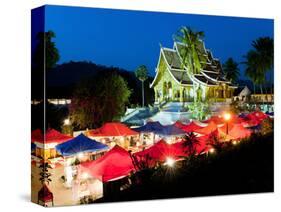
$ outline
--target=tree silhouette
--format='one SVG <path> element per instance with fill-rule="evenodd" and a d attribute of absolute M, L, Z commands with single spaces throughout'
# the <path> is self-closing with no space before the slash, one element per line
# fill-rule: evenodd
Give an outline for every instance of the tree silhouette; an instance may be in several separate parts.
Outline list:
<path fill-rule="evenodd" d="M 140 65 L 142 66 L 139 66 L 137 70 L 135 72 L 136 77 L 142 82 L 142 107 L 144 107 L 144 81 L 147 80 L 148 76 L 148 74 L 147 67 L 144 65 Z"/>
<path fill-rule="evenodd" d="M 55 67 L 56 63 L 59 61 L 60 57 L 58 49 L 56 47 L 55 42 L 52 41 L 53 38 L 55 38 L 55 34 L 52 30 L 47 32 L 39 32 L 37 35 L 37 40 L 38 42 L 34 53 L 33 64 L 35 67 L 37 71 L 38 69 L 42 71 L 47 70 L 49 70 Z"/>
<path fill-rule="evenodd" d="M 225 75 L 226 79 L 230 80 L 231 82 L 235 82 L 237 81 L 240 74 L 239 68 L 238 67 L 238 63 L 233 60 L 233 58 L 228 58 L 226 62 L 223 65 L 223 71 Z"/>

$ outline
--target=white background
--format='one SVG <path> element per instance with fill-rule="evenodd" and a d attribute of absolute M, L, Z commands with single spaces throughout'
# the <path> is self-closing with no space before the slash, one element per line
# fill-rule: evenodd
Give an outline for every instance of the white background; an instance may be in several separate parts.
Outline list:
<path fill-rule="evenodd" d="M 267 194 L 226 196 L 197 198 L 177 199 L 172 200 L 103 204 L 62 208 L 54 208 L 50 210 L 65 210 L 74 211 L 78 210 L 89 211 L 166 211 L 173 212 L 177 210 L 194 211 L 263 211 L 276 211 L 277 207 L 281 205 L 280 186 L 281 177 L 280 172 L 280 133 L 279 108 L 280 98 L 279 94 L 281 81 L 280 76 L 280 35 L 281 7 L 278 0 L 163 0 L 53 0 L 46 1 L 25 0 L 2 0 L 0 4 L 0 97 L 0 201 L 0 211 L 8 210 L 33 211 L 43 210 L 43 207 L 30 203 L 30 96 L 30 9 L 45 4 L 53 4 L 111 8 L 143 10 L 206 14 L 249 17 L 270 18 L 275 18 L 275 106 L 276 110 L 275 127 L 275 192 Z"/>

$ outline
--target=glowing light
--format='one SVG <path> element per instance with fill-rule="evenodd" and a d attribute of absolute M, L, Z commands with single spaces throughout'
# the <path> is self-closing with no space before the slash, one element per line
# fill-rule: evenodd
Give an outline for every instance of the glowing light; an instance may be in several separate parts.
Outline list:
<path fill-rule="evenodd" d="M 173 158 L 167 157 L 166 160 L 166 165 L 170 166 L 168 167 L 173 167 L 175 163 L 175 160 Z"/>
<path fill-rule="evenodd" d="M 215 150 L 216 149 L 212 148 L 208 151 L 211 153 L 215 153 Z"/>
<path fill-rule="evenodd" d="M 70 119 L 68 118 L 64 120 L 64 125 L 70 125 Z"/>
<path fill-rule="evenodd" d="M 84 155 L 83 153 L 80 153 L 77 155 L 79 159 L 83 159 Z"/>
<path fill-rule="evenodd" d="M 232 143 L 233 145 L 237 145 L 237 141 L 233 141 Z"/>
<path fill-rule="evenodd" d="M 229 121 L 231 118 L 231 114 L 229 113 L 225 113 L 224 112 L 223 117 L 225 121 Z"/>

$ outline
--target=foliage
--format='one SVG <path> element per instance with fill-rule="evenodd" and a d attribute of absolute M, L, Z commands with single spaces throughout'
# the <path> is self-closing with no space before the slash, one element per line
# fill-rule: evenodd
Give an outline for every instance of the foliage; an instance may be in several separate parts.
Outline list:
<path fill-rule="evenodd" d="M 148 71 L 146 66 L 144 65 L 140 65 L 142 66 L 139 66 L 135 72 L 135 74 L 138 79 L 143 82 L 143 81 L 147 80 L 148 76 Z"/>
<path fill-rule="evenodd" d="M 222 151 L 212 155 L 200 155 L 196 157 L 199 158 L 191 163 L 183 163 L 180 161 L 177 162 L 177 167 L 167 170 L 162 174 L 154 174 L 150 180 L 142 184 L 133 184 L 130 188 L 118 193 L 118 201 L 133 200 L 140 200 L 162 198 L 172 198 L 216 195 L 235 194 L 259 192 L 272 192 L 274 187 L 274 180 L 273 133 L 265 135 L 257 135 L 246 140 L 242 141 L 238 144 L 224 147 Z"/>
<path fill-rule="evenodd" d="M 222 152 L 223 148 L 223 142 L 221 142 L 217 133 L 218 132 L 215 132 L 211 133 L 211 134 L 208 141 L 208 145 L 215 149 L 215 151 L 219 153 Z"/>
<path fill-rule="evenodd" d="M 103 72 L 96 76 L 82 80 L 81 80 L 74 91 L 73 96 L 70 107 L 70 116 L 73 123 L 78 129 L 91 128 L 95 128 L 101 126 L 103 123 L 112 121 L 117 120 L 124 114 L 125 110 L 125 106 L 128 102 L 131 91 L 128 87 L 126 81 L 119 75 L 111 73 Z"/>
<path fill-rule="evenodd" d="M 260 131 L 262 135 L 266 135 L 272 133 L 273 131 L 273 120 L 269 119 L 271 118 L 267 118 L 263 120 L 261 124 L 261 128 Z"/>
<path fill-rule="evenodd" d="M 52 41 L 53 38 L 55 38 L 55 33 L 52 31 L 48 31 L 46 32 L 39 32 L 37 35 L 38 44 L 37 45 L 34 54 L 33 62 L 35 67 L 38 69 L 43 71 L 45 66 L 45 70 L 49 70 L 55 67 L 56 63 L 59 61 L 60 57 L 58 49 L 56 47 L 55 42 Z"/>
<path fill-rule="evenodd" d="M 225 75 L 226 79 L 230 80 L 232 82 L 236 82 L 239 77 L 240 73 L 240 71 L 238 67 L 238 63 L 233 60 L 233 58 L 228 58 L 228 59 L 223 65 L 223 71 Z"/>
<path fill-rule="evenodd" d="M 191 113 L 193 119 L 200 120 L 206 119 L 210 114 L 210 107 L 211 101 L 206 101 L 204 102 L 200 101 L 196 101 L 187 105 L 188 109 Z"/>
<path fill-rule="evenodd" d="M 244 62 L 243 62 L 246 66 L 245 74 L 250 78 L 255 85 L 258 85 L 264 83 L 265 78 L 265 74 L 260 63 L 260 58 L 259 54 L 255 51 L 254 50 L 250 50 L 245 57 L 246 61 Z"/>
<path fill-rule="evenodd" d="M 259 55 L 259 59 L 261 60 L 261 63 L 260 63 L 265 72 L 271 69 L 272 69 L 274 60 L 274 48 L 273 39 L 269 37 L 261 37 L 252 42 L 252 45 Z"/>
<path fill-rule="evenodd" d="M 148 71 L 146 66 L 144 65 L 140 65 L 142 66 L 139 66 L 137 70 L 135 72 L 136 77 L 142 82 L 142 105 L 144 108 L 144 81 L 147 80 L 148 76 Z"/>
<path fill-rule="evenodd" d="M 49 173 L 49 169 L 51 169 L 51 166 L 47 163 L 42 163 L 39 167 L 41 170 L 40 174 L 39 172 L 40 177 L 39 179 L 42 184 L 46 183 L 49 184 L 52 180 L 50 179 L 51 175 L 51 173 Z"/>
<path fill-rule="evenodd" d="M 73 130 L 74 128 L 71 124 L 69 125 L 63 125 L 61 126 L 61 130 L 63 134 L 72 135 L 73 134 Z"/>
<path fill-rule="evenodd" d="M 186 154 L 190 157 L 195 156 L 196 152 L 196 148 L 199 144 L 200 145 L 196 135 L 192 132 L 188 133 L 183 137 L 184 142 L 183 143 L 184 147 L 187 147 L 187 151 Z"/>
<path fill-rule="evenodd" d="M 268 37 L 261 37 L 252 42 L 252 46 L 254 49 L 249 51 L 245 57 L 246 61 L 243 62 L 246 66 L 245 74 L 251 79 L 254 85 L 260 85 L 261 92 L 263 92 L 262 90 L 262 86 L 266 81 L 266 73 L 273 68 L 273 59 L 274 55 L 273 51 L 273 39 Z"/>
<path fill-rule="evenodd" d="M 202 45 L 203 45 L 201 40 L 204 36 L 204 32 L 201 31 L 197 32 L 192 30 L 191 28 L 184 26 L 180 28 L 178 32 L 175 36 L 175 40 L 180 42 L 185 45 L 184 46 L 184 47 L 180 49 L 180 54 L 181 54 L 184 66 L 188 68 L 188 72 L 191 73 L 199 73 L 202 68 L 203 65 L 206 61 L 205 57 L 202 57 L 202 49 L 201 51 Z"/>

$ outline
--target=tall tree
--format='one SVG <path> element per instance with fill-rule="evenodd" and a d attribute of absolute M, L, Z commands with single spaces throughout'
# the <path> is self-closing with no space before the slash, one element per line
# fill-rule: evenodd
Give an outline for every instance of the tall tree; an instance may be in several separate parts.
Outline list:
<path fill-rule="evenodd" d="M 190 74 L 195 74 L 200 73 L 200 70 L 203 69 L 207 59 L 203 55 L 203 44 L 202 40 L 204 37 L 204 32 L 202 31 L 194 31 L 190 28 L 184 26 L 179 29 L 178 33 L 174 36 L 176 41 L 181 42 L 182 46 L 179 50 L 180 55 L 181 55 L 183 67 L 181 68 L 187 68 L 187 72 Z M 200 96 L 198 99 L 197 95 L 194 95 L 194 102 L 200 100 Z M 193 89 L 195 90 L 194 83 L 193 85 Z"/>
<path fill-rule="evenodd" d="M 141 81 L 142 85 L 142 107 L 144 107 L 144 81 L 147 80 L 148 76 L 148 71 L 146 66 L 144 65 L 140 65 L 142 66 L 139 66 L 135 72 L 136 77 Z"/>
<path fill-rule="evenodd" d="M 273 69 L 274 57 L 274 43 L 272 38 L 268 37 L 260 37 L 252 42 L 252 45 L 257 53 L 260 61 L 259 63 L 260 65 L 261 70 L 263 73 L 264 71 L 265 77 L 267 73 Z M 270 78 L 270 82 L 272 81 Z M 271 73 L 270 76 L 271 78 Z M 271 88 L 272 90 L 272 85 Z M 266 81 L 266 78 L 265 79 Z"/>
<path fill-rule="evenodd" d="M 77 86 L 74 92 L 70 107 L 70 115 L 72 122 L 77 129 L 94 128 L 101 126 L 103 123 L 112 121 L 117 120 L 125 113 L 125 107 L 128 102 L 131 92 L 128 87 L 126 81 L 119 75 L 112 73 L 102 72 L 104 73 L 100 73 L 96 76 L 81 80 Z"/>
<path fill-rule="evenodd" d="M 266 81 L 266 76 L 267 72 L 273 68 L 273 39 L 268 37 L 261 37 L 252 42 L 252 46 L 254 49 L 249 51 L 245 57 L 246 61 L 244 63 L 246 66 L 245 74 L 251 79 L 254 85 L 259 85 L 260 87 L 261 93 L 263 93 L 263 88 L 262 88 Z"/>
<path fill-rule="evenodd" d="M 175 36 L 175 40 L 183 44 L 183 47 L 179 50 L 182 58 L 183 64 L 187 68 L 189 73 L 193 73 L 195 74 L 201 72 L 199 71 L 203 68 L 205 61 L 206 63 L 206 58 L 202 56 L 202 44 L 203 46 L 202 40 L 204 37 L 204 32 L 202 31 L 193 31 L 191 28 L 187 27 L 181 27 L 177 34 Z"/>
<path fill-rule="evenodd" d="M 254 90 L 254 94 L 255 92 L 255 87 L 258 85 L 260 85 L 261 92 L 262 94 L 262 89 L 261 84 L 264 83 L 265 78 L 265 74 L 264 73 L 260 67 L 260 63 L 259 56 L 257 52 L 253 50 L 250 50 L 244 58 L 247 60 L 242 63 L 246 65 L 245 73 L 251 80 L 253 84 Z"/>
<path fill-rule="evenodd" d="M 232 82 L 236 82 L 237 81 L 240 74 L 240 71 L 238 67 L 238 63 L 233 60 L 233 58 L 228 58 L 226 62 L 223 65 L 223 71 L 225 75 L 226 79 L 227 79 Z"/>
<path fill-rule="evenodd" d="M 33 57 L 33 64 L 37 70 L 49 70 L 55 67 L 56 63 L 59 61 L 60 57 L 58 49 L 56 47 L 55 42 L 52 41 L 53 38 L 55 38 L 55 33 L 52 31 L 48 31 L 46 32 L 39 32 L 37 35 L 37 41 L 38 41 Z"/>

